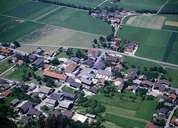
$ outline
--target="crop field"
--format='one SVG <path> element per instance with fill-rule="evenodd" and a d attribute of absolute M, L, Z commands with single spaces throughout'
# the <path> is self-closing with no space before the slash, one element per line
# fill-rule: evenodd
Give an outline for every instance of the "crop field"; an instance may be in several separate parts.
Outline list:
<path fill-rule="evenodd" d="M 164 16 L 148 15 L 139 15 L 141 16 L 136 16 L 130 17 L 126 23 L 128 25 L 138 27 L 148 28 L 155 29 L 161 29 L 164 24 L 165 18 Z"/>
<path fill-rule="evenodd" d="M 0 17 L 0 41 L 9 42 L 13 41 L 34 30 L 42 26 L 42 25 L 31 22 L 24 21 L 16 18 L 12 18 L 1 16 Z"/>
<path fill-rule="evenodd" d="M 41 19 L 40 22 L 44 22 L 45 23 L 54 25 L 59 26 L 76 30 L 85 32 L 99 34 L 106 35 L 111 33 L 112 32 L 111 29 L 110 25 L 109 25 L 106 23 L 101 21 L 101 20 L 94 18 L 90 16 L 89 16 L 87 12 L 82 10 L 65 7 L 61 7 L 60 9 L 49 15 Z"/>
<path fill-rule="evenodd" d="M 35 20 L 35 18 L 37 18 L 42 15 L 56 8 L 57 8 L 57 6 L 52 4 L 42 3 L 30 1 L 31 2 L 27 2 L 23 4 L 21 4 L 18 6 L 5 12 L 4 14 L 17 17 L 30 19 Z"/>
<path fill-rule="evenodd" d="M 58 46 L 62 45 L 67 46 L 89 47 L 93 47 L 92 46 L 93 39 L 98 38 L 99 38 L 100 35 L 96 35 L 96 34 L 82 32 L 73 30 L 60 27 L 57 27 L 45 26 L 43 27 L 38 29 L 18 39 L 18 41 L 22 42 L 24 44 L 29 44 L 46 45 L 51 45 Z"/>
<path fill-rule="evenodd" d="M 103 6 L 104 7 L 110 7 L 115 6 L 113 7 L 123 8 L 129 10 L 158 10 L 161 6 L 166 0 L 120 0 L 120 2 L 114 3 L 111 2 L 111 0 L 107 1 Z"/>
<path fill-rule="evenodd" d="M 162 29 L 164 29 L 178 31 L 178 15 L 164 15 L 166 18 L 165 22 Z"/>

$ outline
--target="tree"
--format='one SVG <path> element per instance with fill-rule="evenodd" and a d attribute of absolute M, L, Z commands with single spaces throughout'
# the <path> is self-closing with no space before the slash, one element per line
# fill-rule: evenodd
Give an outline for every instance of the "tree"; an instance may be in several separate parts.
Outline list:
<path fill-rule="evenodd" d="M 100 36 L 99 39 L 100 43 L 102 43 L 106 42 L 106 39 L 102 36 Z"/>
<path fill-rule="evenodd" d="M 16 48 L 21 47 L 20 43 L 16 41 L 14 41 L 13 44 L 14 44 Z"/>
<path fill-rule="evenodd" d="M 94 44 L 97 44 L 98 43 L 97 39 L 95 39 L 93 40 Z"/>
<path fill-rule="evenodd" d="M 55 58 L 50 62 L 55 66 L 56 66 L 60 64 L 60 61 L 56 58 Z"/>

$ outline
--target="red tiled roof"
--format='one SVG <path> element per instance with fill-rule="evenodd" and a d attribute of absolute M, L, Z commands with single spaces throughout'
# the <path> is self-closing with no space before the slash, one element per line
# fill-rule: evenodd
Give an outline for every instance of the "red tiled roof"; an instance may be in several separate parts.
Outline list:
<path fill-rule="evenodd" d="M 11 49 L 7 48 L 5 48 L 1 47 L 0 50 L 0 52 L 7 54 L 9 54 L 13 51 Z"/>
<path fill-rule="evenodd" d="M 70 64 L 66 67 L 65 72 L 70 73 L 74 71 L 76 70 L 74 69 L 76 69 L 78 65 L 74 63 L 73 63 L 71 64 Z"/>
<path fill-rule="evenodd" d="M 6 96 L 10 96 L 12 93 L 12 91 L 10 90 L 4 90 L 6 91 L 2 92 L 2 95 L 8 97 Z"/>
<path fill-rule="evenodd" d="M 18 60 L 17 64 L 20 65 L 21 65 L 25 62 L 22 60 Z"/>
<path fill-rule="evenodd" d="M 174 100 L 176 100 L 177 97 L 176 94 L 172 93 L 172 95 L 171 93 L 169 97 L 173 99 Z"/>
<path fill-rule="evenodd" d="M 48 77 L 50 77 L 56 79 L 65 81 L 67 77 L 65 74 L 61 74 L 54 71 L 46 70 L 45 70 L 43 74 L 44 75 Z"/>

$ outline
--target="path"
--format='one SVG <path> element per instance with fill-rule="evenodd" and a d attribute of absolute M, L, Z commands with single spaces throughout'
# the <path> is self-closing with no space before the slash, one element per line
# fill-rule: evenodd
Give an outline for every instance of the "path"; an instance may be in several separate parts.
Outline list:
<path fill-rule="evenodd" d="M 40 16 L 34 19 L 33 20 L 33 21 L 37 21 L 51 14 L 61 8 L 60 7 L 59 5 L 58 7 Z"/>
<path fill-rule="evenodd" d="M 94 8 L 96 9 L 98 7 L 99 7 L 105 3 L 106 2 L 110 0 L 106 0 L 97 5 L 98 6 Z"/>
<path fill-rule="evenodd" d="M 156 14 L 158 15 L 167 4 L 168 4 L 169 0 L 167 0 L 159 9 Z"/>
<path fill-rule="evenodd" d="M 110 50 L 104 49 L 99 49 L 99 48 L 97 49 L 105 52 L 112 52 L 120 55 L 134 58 L 147 61 L 159 64 L 159 65 L 163 65 L 170 68 L 177 69 L 178 69 L 178 65 L 170 63 L 157 60 L 146 58 L 134 55 L 130 55 L 125 53 L 122 53 Z M 22 46 L 31 46 L 44 47 L 42 46 L 46 47 L 50 47 L 57 48 L 61 47 L 68 48 L 72 48 L 85 49 L 89 49 L 89 48 L 77 46 L 70 46 L 56 45 L 46 45 L 32 44 L 22 44 Z"/>
<path fill-rule="evenodd" d="M 166 122 L 166 124 L 164 128 L 170 128 L 169 125 L 170 122 L 174 113 L 177 108 L 178 110 L 178 105 L 174 107 L 169 116 Z"/>
<path fill-rule="evenodd" d="M 6 75 L 5 74 L 15 67 L 17 65 L 14 65 L 2 73 L 1 72 L 0 76 Z"/>

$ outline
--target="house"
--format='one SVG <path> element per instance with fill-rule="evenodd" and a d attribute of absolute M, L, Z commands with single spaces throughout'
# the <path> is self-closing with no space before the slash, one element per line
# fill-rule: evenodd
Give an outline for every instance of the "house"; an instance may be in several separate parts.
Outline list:
<path fill-rule="evenodd" d="M 39 92 L 47 95 L 51 94 L 51 93 L 55 90 L 51 88 L 46 86 L 40 86 L 39 88 Z"/>
<path fill-rule="evenodd" d="M 92 82 L 93 83 L 91 79 L 87 78 L 82 78 L 84 77 L 80 78 L 81 82 L 84 84 L 89 85 L 87 86 L 92 86 Z"/>
<path fill-rule="evenodd" d="M 58 101 L 62 99 L 62 93 L 52 93 L 49 97 L 50 99 L 57 100 Z"/>
<path fill-rule="evenodd" d="M 159 114 L 166 115 L 168 114 L 169 110 L 168 108 L 162 107 L 164 108 L 160 108 L 159 113 Z"/>
<path fill-rule="evenodd" d="M 87 121 L 88 117 L 84 115 L 77 113 L 75 113 L 72 118 L 74 121 L 80 121 L 81 123 L 85 123 Z"/>
<path fill-rule="evenodd" d="M 47 98 L 44 100 L 46 106 L 47 104 L 47 106 L 52 108 L 56 106 L 57 106 L 58 102 L 58 101 L 53 99 Z"/>
<path fill-rule="evenodd" d="M 88 49 L 88 57 L 98 58 L 96 57 L 100 56 L 101 52 L 100 50 L 92 48 Z"/>
<path fill-rule="evenodd" d="M 6 57 L 4 55 L 0 55 L 0 60 L 2 60 Z"/>
<path fill-rule="evenodd" d="M 70 109 L 72 107 L 73 103 L 73 101 L 67 100 L 63 100 L 59 102 L 59 107 L 67 109 Z"/>
<path fill-rule="evenodd" d="M 71 93 L 65 92 L 63 92 L 63 96 L 65 99 L 74 100 L 76 97 L 76 95 Z"/>
<path fill-rule="evenodd" d="M 90 67 L 94 67 L 93 66 L 95 62 L 95 59 L 89 58 L 82 63 Z"/>
<path fill-rule="evenodd" d="M 3 96 L 7 97 L 12 95 L 12 91 L 8 89 L 9 90 L 6 90 L 2 92 L 2 96 Z"/>
<path fill-rule="evenodd" d="M 27 113 L 30 107 L 32 107 L 32 102 L 28 101 L 25 101 L 23 102 L 16 107 L 20 109 L 18 110 L 24 114 Z"/>
<path fill-rule="evenodd" d="M 22 66 L 24 63 L 24 61 L 22 60 L 18 60 L 17 63 L 18 66 Z"/>
<path fill-rule="evenodd" d="M 67 73 L 71 73 L 75 71 L 77 69 L 78 65 L 76 63 L 73 63 L 69 64 L 65 69 L 66 74 Z"/>
<path fill-rule="evenodd" d="M 14 99 L 10 102 L 11 106 L 15 107 L 16 106 L 20 103 L 20 100 L 16 98 Z"/>
<path fill-rule="evenodd" d="M 0 47 L 0 51 L 1 55 L 9 56 L 13 54 L 13 50 L 9 49 L 11 48 L 4 47 Z"/>
<path fill-rule="evenodd" d="M 74 113 L 73 111 L 69 110 L 65 110 L 63 113 L 64 116 L 68 118 L 72 118 L 72 117 Z"/>
<path fill-rule="evenodd" d="M 65 74 L 56 72 L 57 71 L 45 70 L 44 69 L 43 75 L 47 77 L 48 77 L 59 80 L 64 81 L 66 81 L 67 77 Z"/>
<path fill-rule="evenodd" d="M 37 59 L 37 56 L 33 54 L 31 54 L 27 57 L 29 57 L 29 61 L 32 63 L 33 62 Z"/>
<path fill-rule="evenodd" d="M 171 93 L 169 96 L 169 99 L 170 97 L 172 101 L 175 101 L 177 99 L 177 95 L 175 93 Z"/>
<path fill-rule="evenodd" d="M 111 79 L 112 75 L 111 69 L 110 71 L 106 70 L 101 70 L 100 68 L 97 72 L 96 77 L 100 79 L 104 79 L 107 80 Z"/>
<path fill-rule="evenodd" d="M 100 69 L 104 69 L 106 66 L 104 61 L 102 57 L 98 57 L 95 63 L 94 64 L 93 68 L 97 70 Z"/>
<path fill-rule="evenodd" d="M 83 86 L 79 83 L 75 82 L 71 82 L 69 83 L 71 87 L 78 88 L 79 89 Z"/>
<path fill-rule="evenodd" d="M 31 64 L 34 66 L 38 68 L 40 68 L 44 66 L 44 58 L 40 57 L 39 57 Z"/>
<path fill-rule="evenodd" d="M 34 107 L 30 107 L 27 113 L 27 116 L 33 116 L 38 117 L 43 114 L 41 113 L 43 112 L 41 112 L 35 108 Z"/>

